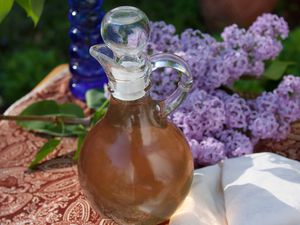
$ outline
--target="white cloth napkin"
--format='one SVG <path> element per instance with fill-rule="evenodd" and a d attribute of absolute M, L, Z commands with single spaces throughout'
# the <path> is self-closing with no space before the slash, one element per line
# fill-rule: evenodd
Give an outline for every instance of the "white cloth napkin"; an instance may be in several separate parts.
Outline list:
<path fill-rule="evenodd" d="M 238 158 L 226 160 L 219 164 L 201 169 L 195 170 L 193 184 L 189 194 L 181 206 L 172 217 L 170 221 L 170 225 L 300 225 L 300 163 L 272 153 L 259 153 Z"/>

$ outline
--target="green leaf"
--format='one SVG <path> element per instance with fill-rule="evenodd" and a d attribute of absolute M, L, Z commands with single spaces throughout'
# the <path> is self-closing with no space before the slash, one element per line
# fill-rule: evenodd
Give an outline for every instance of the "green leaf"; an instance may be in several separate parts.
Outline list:
<path fill-rule="evenodd" d="M 73 134 L 74 135 L 85 135 L 87 132 L 87 128 L 82 125 L 76 125 L 74 126 L 67 126 L 67 130 Z"/>
<path fill-rule="evenodd" d="M 59 106 L 60 112 L 61 114 L 65 116 L 68 115 L 74 117 L 80 118 L 84 118 L 84 113 L 81 107 L 79 107 L 79 106 L 72 103 L 66 103 L 64 104 L 63 104 Z"/>
<path fill-rule="evenodd" d="M 43 100 L 30 105 L 21 112 L 20 116 L 32 116 L 36 115 L 41 116 L 61 116 L 68 117 L 83 118 L 84 116 L 83 110 L 78 106 L 72 103 L 66 103 L 59 106 L 55 101 L 51 100 Z M 57 123 L 44 121 L 18 121 L 17 124 L 22 127 L 37 132 L 44 133 L 55 136 L 72 136 L 84 133 L 86 131 L 79 125 L 66 125 L 61 122 Z"/>
<path fill-rule="evenodd" d="M 55 101 L 51 100 L 45 100 L 43 101 L 37 102 L 30 105 L 26 108 L 19 114 L 22 116 L 27 116 L 34 115 L 43 116 L 59 115 L 60 113 L 59 107 L 57 103 Z M 51 122 L 37 121 L 17 121 L 17 124 L 22 127 L 27 129 L 32 130 L 39 132 L 51 134 L 56 134 L 59 130 L 61 131 L 62 130 L 61 125 L 58 125 Z"/>
<path fill-rule="evenodd" d="M 81 134 L 83 135 L 79 135 L 77 141 L 77 148 L 75 153 L 73 157 L 73 160 L 77 160 L 79 156 L 81 149 L 81 147 L 83 143 L 84 139 L 86 135 L 87 134 Z"/>
<path fill-rule="evenodd" d="M 14 1 L 15 0 L 0 0 L 0 22 L 2 22 L 2 21 L 10 11 L 12 8 Z"/>
<path fill-rule="evenodd" d="M 283 61 L 292 61 L 296 63 L 292 66 L 288 67 L 286 71 L 286 74 L 293 74 L 296 76 L 300 76 L 300 56 L 299 58 L 300 52 L 300 25 L 292 30 L 291 30 L 287 39 L 283 41 L 283 49 L 280 55 L 279 54 L 279 59 Z"/>
<path fill-rule="evenodd" d="M 25 10 L 27 14 L 33 21 L 35 26 L 36 26 L 38 22 L 42 12 L 43 11 L 44 3 L 45 0 L 16 0 L 19 5 Z"/>
<path fill-rule="evenodd" d="M 49 141 L 45 143 L 37 153 L 34 159 L 29 166 L 29 168 L 33 169 L 34 168 L 38 165 L 40 161 L 41 161 L 49 154 L 55 150 L 55 149 L 59 144 L 61 140 L 57 139 L 50 139 Z"/>
<path fill-rule="evenodd" d="M 97 89 L 90 89 L 90 90 L 86 92 L 86 102 L 88 107 L 92 109 L 96 109 L 102 105 L 102 104 L 106 99 L 103 92 Z"/>
<path fill-rule="evenodd" d="M 260 80 L 252 79 L 243 79 L 235 81 L 234 86 L 234 90 L 237 92 L 245 92 L 249 93 L 258 94 L 262 93 L 264 90 L 264 88 L 262 82 Z"/>
<path fill-rule="evenodd" d="M 30 105 L 22 111 L 20 115 L 26 116 L 29 115 L 59 115 L 60 113 L 59 105 L 54 101 L 52 100 L 45 100 L 37 102 L 36 102 Z"/>
<path fill-rule="evenodd" d="M 284 74 L 284 73 L 288 67 L 289 66 L 294 64 L 293 62 L 283 61 L 272 61 L 272 62 L 269 67 L 268 67 L 263 75 L 263 79 L 264 78 L 271 80 L 275 80 L 276 81 L 281 79 Z"/>
<path fill-rule="evenodd" d="M 91 124 L 93 125 L 97 123 L 105 114 L 107 110 L 107 106 L 109 102 L 107 99 L 106 99 L 102 104 L 95 112 L 91 120 Z"/>

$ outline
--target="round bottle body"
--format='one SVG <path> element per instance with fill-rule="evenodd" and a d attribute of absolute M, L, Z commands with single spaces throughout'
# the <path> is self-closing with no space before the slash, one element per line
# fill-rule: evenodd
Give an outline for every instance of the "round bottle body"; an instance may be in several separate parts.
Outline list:
<path fill-rule="evenodd" d="M 147 97 L 143 99 L 131 102 L 124 102 L 112 99 L 106 116 L 91 129 L 84 142 L 79 159 L 78 167 L 80 182 L 84 192 L 94 209 L 104 216 L 108 217 L 123 225 L 153 225 L 168 219 L 188 194 L 192 180 L 193 170 L 193 162 L 189 146 L 180 130 L 166 119 L 160 118 L 156 109 L 156 103 L 151 99 Z"/>

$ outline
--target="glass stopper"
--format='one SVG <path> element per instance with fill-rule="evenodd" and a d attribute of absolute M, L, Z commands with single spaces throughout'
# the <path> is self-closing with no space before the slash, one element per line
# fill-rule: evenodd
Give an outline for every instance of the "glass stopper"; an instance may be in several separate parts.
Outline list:
<path fill-rule="evenodd" d="M 148 19 L 144 12 L 143 12 L 137 8 L 128 6 L 122 6 L 112 10 L 106 14 L 102 22 L 101 29 L 101 34 L 105 44 L 119 57 L 126 55 L 134 56 L 137 55 L 143 51 L 148 41 L 150 32 L 149 20 Z"/>

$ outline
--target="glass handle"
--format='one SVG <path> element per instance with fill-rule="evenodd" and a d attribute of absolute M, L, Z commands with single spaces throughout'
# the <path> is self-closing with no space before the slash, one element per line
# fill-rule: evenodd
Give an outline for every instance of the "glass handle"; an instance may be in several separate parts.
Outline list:
<path fill-rule="evenodd" d="M 161 102 L 163 107 L 162 110 L 162 116 L 166 116 L 168 115 L 178 107 L 185 99 L 192 86 L 193 82 L 193 80 L 190 67 L 189 66 L 183 59 L 178 56 L 171 54 L 164 53 L 160 54 L 156 54 L 150 57 L 150 58 L 152 65 L 152 71 L 153 71 L 159 68 L 172 68 L 176 70 L 180 73 L 180 81 L 178 82 L 178 86 L 177 88 L 171 95 Z"/>

